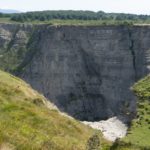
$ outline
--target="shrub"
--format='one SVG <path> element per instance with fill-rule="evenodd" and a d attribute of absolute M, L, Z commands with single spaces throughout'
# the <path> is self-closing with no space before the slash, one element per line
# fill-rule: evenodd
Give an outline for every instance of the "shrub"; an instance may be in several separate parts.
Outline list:
<path fill-rule="evenodd" d="M 90 137 L 87 143 L 87 146 L 86 150 L 99 150 L 100 148 L 100 139 L 98 135 L 99 134 L 95 134 L 91 137 Z"/>

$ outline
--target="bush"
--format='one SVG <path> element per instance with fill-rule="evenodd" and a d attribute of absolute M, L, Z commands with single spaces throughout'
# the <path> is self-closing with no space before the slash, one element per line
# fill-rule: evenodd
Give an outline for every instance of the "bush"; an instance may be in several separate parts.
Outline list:
<path fill-rule="evenodd" d="M 99 150 L 100 148 L 100 139 L 98 134 L 95 134 L 91 137 L 90 137 L 87 143 L 87 147 L 86 150 Z"/>

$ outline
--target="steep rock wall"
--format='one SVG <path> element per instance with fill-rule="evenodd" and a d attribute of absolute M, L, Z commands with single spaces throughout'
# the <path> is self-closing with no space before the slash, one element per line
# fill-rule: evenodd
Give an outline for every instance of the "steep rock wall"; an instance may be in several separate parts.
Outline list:
<path fill-rule="evenodd" d="M 20 25 L 19 29 L 16 32 L 9 29 L 16 27 L 14 25 L 0 25 L 0 43 L 1 58 L 5 58 L 3 53 L 4 49 L 11 51 L 16 50 L 8 57 L 15 58 L 10 64 L 14 66 L 15 61 L 15 68 L 11 69 L 28 82 L 36 89 L 41 92 L 59 107 L 61 110 L 66 112 L 78 119 L 83 120 L 96 120 L 105 119 L 112 116 L 122 114 L 132 114 L 135 110 L 135 98 L 130 89 L 134 82 L 149 73 L 150 43 L 150 27 L 141 27 L 135 26 L 131 27 L 125 26 L 108 26 L 92 27 L 70 26 L 51 26 L 47 25 L 29 26 Z M 16 53 L 20 51 L 20 44 L 24 49 L 22 56 L 17 60 Z M 4 38 L 1 33 L 4 28 L 7 38 Z M 22 38 L 13 38 L 20 33 Z M 7 43 L 12 40 L 13 41 L 10 47 Z M 22 42 L 15 47 L 15 46 L 18 40 Z M 10 70 L 9 67 L 2 66 L 2 68 Z M 8 66 L 9 62 L 5 65 Z"/>

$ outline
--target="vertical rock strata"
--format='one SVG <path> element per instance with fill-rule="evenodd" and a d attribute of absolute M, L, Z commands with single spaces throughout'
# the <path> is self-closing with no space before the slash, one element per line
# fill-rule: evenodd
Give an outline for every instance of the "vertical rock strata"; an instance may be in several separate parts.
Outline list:
<path fill-rule="evenodd" d="M 16 30 L 11 31 L 17 25 L 0 25 L 0 54 L 1 58 L 0 63 L 2 62 L 2 58 L 9 63 L 0 66 L 1 68 L 15 72 L 29 83 L 36 89 L 42 93 L 58 106 L 61 110 L 66 112 L 78 119 L 83 120 L 96 120 L 105 119 L 112 116 L 135 111 L 135 98 L 130 89 L 134 82 L 149 73 L 150 51 L 150 27 L 142 27 L 134 26 L 130 27 L 126 26 L 103 26 L 95 27 L 91 26 L 87 27 L 75 26 L 58 26 L 60 27 L 46 25 L 32 26 L 18 25 Z M 5 53 L 9 53 L 11 54 L 8 55 L 10 59 L 15 58 L 10 62 L 5 60 Z M 22 47 L 24 50 L 20 58 L 16 57 Z"/>

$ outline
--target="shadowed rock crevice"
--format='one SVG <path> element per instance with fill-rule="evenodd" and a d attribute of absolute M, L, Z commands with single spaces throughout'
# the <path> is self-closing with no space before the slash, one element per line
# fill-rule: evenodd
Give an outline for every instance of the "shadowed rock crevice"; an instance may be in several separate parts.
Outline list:
<path fill-rule="evenodd" d="M 39 51 L 40 47 L 39 42 L 40 44 L 41 36 L 41 32 L 39 32 L 35 30 L 35 32 L 34 30 L 32 34 L 31 32 L 31 35 L 28 41 L 26 46 L 26 50 L 27 50 L 24 58 L 20 64 L 21 65 L 17 66 L 18 67 L 14 70 L 13 71 L 14 74 L 19 76 L 23 71 L 26 66 L 31 63 L 32 60 L 35 55 L 36 57 L 36 53 Z"/>
<path fill-rule="evenodd" d="M 16 38 L 18 31 L 19 33 L 19 27 L 16 27 L 15 31 L 13 32 L 12 37 L 9 43 L 8 43 L 6 52 L 7 52 L 11 49 L 14 44 L 17 37 Z"/>
<path fill-rule="evenodd" d="M 132 37 L 132 32 L 129 28 L 128 30 L 129 34 L 129 42 L 130 40 L 129 50 L 131 51 L 131 55 L 133 60 L 133 68 L 135 72 L 135 83 L 138 79 L 137 78 L 137 74 L 136 61 L 136 54 L 134 50 L 134 41 Z"/>

